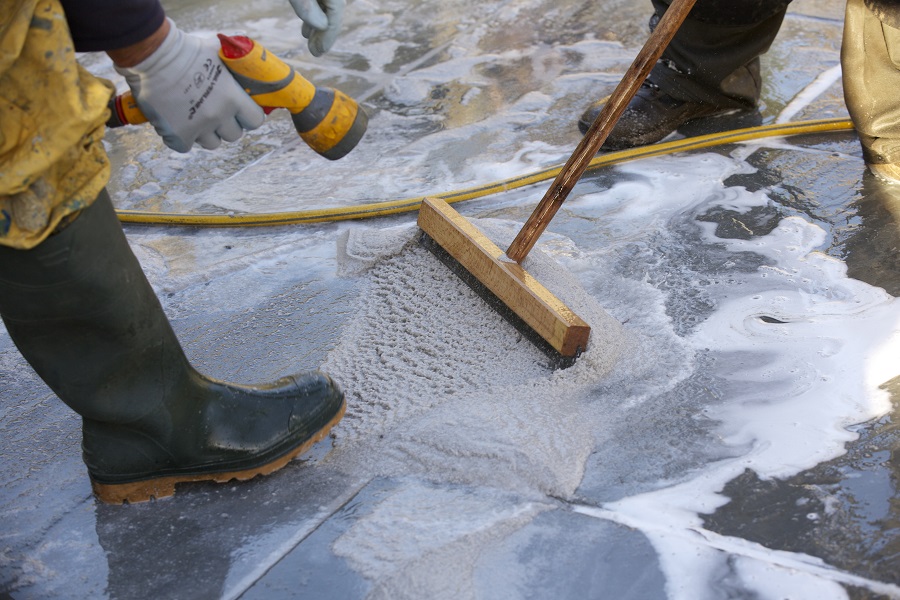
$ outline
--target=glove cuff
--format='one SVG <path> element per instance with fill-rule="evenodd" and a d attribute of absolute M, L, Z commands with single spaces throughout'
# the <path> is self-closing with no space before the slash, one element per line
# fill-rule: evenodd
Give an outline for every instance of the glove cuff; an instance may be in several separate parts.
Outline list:
<path fill-rule="evenodd" d="M 116 71 L 126 78 L 144 75 L 151 75 L 166 69 L 176 61 L 180 59 L 186 59 L 183 52 L 185 34 L 179 30 L 171 19 L 167 18 L 170 28 L 166 37 L 160 45 L 151 55 L 141 62 L 131 67 L 122 67 L 114 65 Z"/>

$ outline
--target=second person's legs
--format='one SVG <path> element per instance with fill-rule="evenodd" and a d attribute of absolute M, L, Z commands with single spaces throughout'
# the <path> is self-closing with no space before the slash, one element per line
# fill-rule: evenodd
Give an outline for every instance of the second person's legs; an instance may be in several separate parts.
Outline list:
<path fill-rule="evenodd" d="M 761 87 L 759 56 L 767 51 L 779 30 L 790 0 L 762 0 L 755 2 L 735 3 L 730 0 L 699 0 L 683 23 L 644 84 L 621 117 L 605 143 L 605 148 L 618 149 L 653 143 L 662 139 L 690 120 L 755 108 L 759 99 Z M 589 106 L 579 121 L 580 128 L 584 133 L 602 109 L 602 102 Z M 651 31 L 669 6 L 667 0 L 653 0 L 655 12 L 650 22 Z"/>

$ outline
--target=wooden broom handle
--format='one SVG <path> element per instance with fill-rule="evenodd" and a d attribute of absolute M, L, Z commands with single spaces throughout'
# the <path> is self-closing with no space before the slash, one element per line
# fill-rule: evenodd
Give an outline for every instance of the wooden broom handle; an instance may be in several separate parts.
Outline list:
<path fill-rule="evenodd" d="M 582 175 L 605 140 L 692 8 L 696 0 L 673 0 L 629 68 L 569 159 L 556 177 L 548 190 L 506 252 L 507 256 L 518 264 L 523 261 Z"/>

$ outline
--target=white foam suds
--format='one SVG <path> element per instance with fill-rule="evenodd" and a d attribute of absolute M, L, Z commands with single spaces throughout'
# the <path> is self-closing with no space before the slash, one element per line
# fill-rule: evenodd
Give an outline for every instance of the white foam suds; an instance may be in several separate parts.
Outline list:
<path fill-rule="evenodd" d="M 641 403 L 692 375 L 694 352 L 725 356 L 740 352 L 747 360 L 720 374 L 737 392 L 705 409 L 727 457 L 700 465 L 652 491 L 610 502 L 591 515 L 640 529 L 657 548 L 671 598 L 701 598 L 732 556 L 731 574 L 747 589 L 769 598 L 773 590 L 818 590 L 823 598 L 844 598 L 843 581 L 876 589 L 881 583 L 864 581 L 798 554 L 776 553 L 719 535 L 714 543 L 695 539 L 704 515 L 729 502 L 721 493 L 726 483 L 750 468 L 763 478 L 790 476 L 841 454 L 853 435 L 847 427 L 887 413 L 888 395 L 877 387 L 900 372 L 893 358 L 900 353 L 900 304 L 882 290 L 846 277 L 844 264 L 817 251 L 825 240 L 822 229 L 797 217 L 785 218 L 770 234 L 748 240 L 719 239 L 713 225 L 689 217 L 716 207 L 744 214 L 769 202 L 765 194 L 722 184 L 728 176 L 753 170 L 741 159 L 712 155 L 654 159 L 621 167 L 628 176 L 608 190 L 573 198 L 568 208 L 605 223 L 603 248 L 582 249 L 563 236 L 548 234 L 523 266 L 606 337 L 568 370 L 551 372 L 540 354 L 442 264 L 413 241 L 413 227 L 350 230 L 341 244 L 339 260 L 344 273 L 364 277 L 367 287 L 362 304 L 323 367 L 345 385 L 349 393 L 348 415 L 337 429 L 337 450 L 329 459 L 351 472 L 424 477 L 432 481 L 511 490 L 529 497 L 570 497 L 580 484 L 588 458 L 607 436 L 603 401 L 641 417 Z M 759 270 L 729 272 L 728 283 L 706 289 L 714 309 L 686 338 L 674 335 L 664 293 L 643 281 L 623 277 L 607 268 L 620 247 L 650 239 L 687 218 L 699 227 L 701 243 L 723 246 L 736 257 L 751 252 L 765 258 Z M 377 510 L 338 542 L 342 552 L 378 581 L 393 581 L 399 574 L 381 572 L 374 538 L 357 537 L 364 531 L 389 530 L 391 521 Z M 517 232 L 518 223 L 475 219 L 471 221 L 501 244 Z M 402 581 L 424 586 L 436 575 L 412 566 Z M 791 563 L 816 566 L 798 571 Z"/>
<path fill-rule="evenodd" d="M 825 241 L 824 230 L 800 218 L 785 218 L 769 235 L 746 240 L 724 240 L 714 236 L 715 224 L 699 222 L 706 243 L 723 244 L 733 253 L 754 252 L 768 259 L 757 272 L 735 276 L 728 287 L 718 291 L 715 310 L 688 339 L 697 351 L 720 353 L 748 353 L 743 365 L 726 375 L 741 393 L 707 409 L 707 415 L 721 424 L 716 428 L 725 444 L 742 449 L 740 456 L 704 466 L 678 484 L 608 504 L 604 508 L 645 532 L 657 548 L 668 579 L 668 588 L 671 598 L 700 598 L 722 564 L 722 553 L 686 540 L 684 533 L 700 527 L 700 516 L 728 502 L 720 493 L 726 483 L 750 468 L 763 478 L 791 476 L 844 453 L 845 443 L 857 438 L 847 427 L 885 414 L 891 409 L 887 392 L 879 387 L 900 373 L 900 303 L 881 289 L 846 277 L 846 265 L 817 251 Z M 792 569 L 768 569 L 760 579 L 758 563 L 740 577 L 745 585 L 767 598 L 774 589 L 782 596 L 793 590 L 807 594 L 809 582 L 797 581 Z M 739 188 L 729 188 L 728 194 L 716 194 L 714 190 L 694 190 L 707 198 L 701 207 L 719 206 L 740 212 L 759 205 L 759 194 L 750 194 Z M 824 582 L 820 597 L 844 598 L 844 588 Z M 862 581 L 853 584 L 883 591 L 883 584 Z M 833 581 L 845 581 L 852 576 L 838 572 Z"/>
<path fill-rule="evenodd" d="M 581 481 L 584 463 L 594 444 L 594 431 L 584 401 L 589 386 L 603 380 L 636 345 L 637 336 L 626 331 L 554 261 L 535 250 L 523 266 L 593 327 L 589 348 L 572 368 L 554 372 L 545 356 L 430 253 L 414 242 L 412 226 L 385 230 L 351 229 L 341 244 L 340 266 L 345 273 L 367 268 L 367 290 L 340 343 L 322 366 L 348 390 L 348 414 L 337 429 L 339 454 L 353 455 L 350 468 L 374 469 L 379 474 L 423 473 L 432 478 L 459 483 L 498 485 L 506 489 L 559 496 L 569 496 Z M 474 221 L 487 235 L 508 240 L 516 232 L 503 222 Z"/>

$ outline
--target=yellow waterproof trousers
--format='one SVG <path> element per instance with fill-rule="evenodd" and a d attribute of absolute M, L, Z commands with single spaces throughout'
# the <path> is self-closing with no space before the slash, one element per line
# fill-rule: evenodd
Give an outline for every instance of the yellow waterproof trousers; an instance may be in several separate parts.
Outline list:
<path fill-rule="evenodd" d="M 881 21 L 874 11 L 869 10 L 863 0 L 848 0 L 846 12 L 842 45 L 842 64 L 845 101 L 861 141 L 866 162 L 874 164 L 900 163 L 900 75 L 900 30 Z"/>
<path fill-rule="evenodd" d="M 0 245 L 23 249 L 32 248 L 44 240 L 65 217 L 91 204 L 109 180 L 110 166 L 101 142 L 108 113 L 107 104 L 115 90 L 110 83 L 92 76 L 77 63 L 74 47 L 62 7 L 57 0 L 3 0 L 0 12 Z"/>
<path fill-rule="evenodd" d="M 877 15 L 866 7 L 864 0 L 848 0 L 846 15 L 844 19 L 844 38 L 841 47 L 841 63 L 844 73 L 844 98 L 863 147 L 863 152 L 866 162 L 874 164 L 900 163 L 900 30 L 880 21 Z"/>

